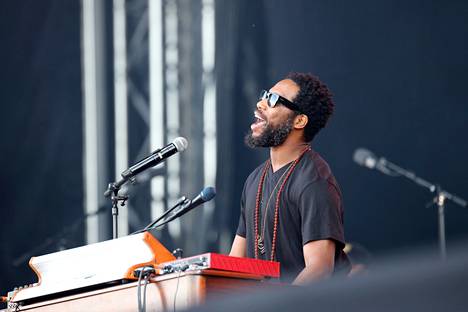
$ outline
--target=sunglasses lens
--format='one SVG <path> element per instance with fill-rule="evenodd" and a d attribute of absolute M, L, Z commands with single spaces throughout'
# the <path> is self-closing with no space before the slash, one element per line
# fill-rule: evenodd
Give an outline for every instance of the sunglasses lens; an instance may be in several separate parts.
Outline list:
<path fill-rule="evenodd" d="M 268 102 L 270 107 L 274 107 L 276 104 L 279 98 L 280 97 L 276 94 L 271 92 L 270 97 Z"/>
<path fill-rule="evenodd" d="M 266 90 L 262 90 L 259 96 L 259 100 L 262 100 L 267 99 L 268 95 L 268 92 Z"/>

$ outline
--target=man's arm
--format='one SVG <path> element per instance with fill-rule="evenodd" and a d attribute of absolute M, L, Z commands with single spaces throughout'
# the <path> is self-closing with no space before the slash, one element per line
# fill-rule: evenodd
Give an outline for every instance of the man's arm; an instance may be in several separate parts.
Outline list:
<path fill-rule="evenodd" d="M 310 241 L 303 246 L 303 251 L 305 264 L 305 268 L 301 272 L 296 278 L 293 283 L 295 285 L 304 285 L 320 279 L 325 278 L 331 275 L 334 269 L 335 248 L 336 248 L 334 240 L 317 240 L 315 241 Z"/>
<path fill-rule="evenodd" d="M 238 235 L 236 235 L 233 242 L 229 256 L 240 257 L 245 257 L 246 255 L 246 240 L 245 238 Z"/>

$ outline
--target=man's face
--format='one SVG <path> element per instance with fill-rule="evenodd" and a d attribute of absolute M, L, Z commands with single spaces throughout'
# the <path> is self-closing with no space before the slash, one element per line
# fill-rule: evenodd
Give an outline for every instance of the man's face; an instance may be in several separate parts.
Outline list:
<path fill-rule="evenodd" d="M 283 105 L 279 104 L 272 108 L 268 106 L 267 99 L 262 99 L 257 104 L 257 109 L 254 113 L 255 120 L 251 127 L 251 132 L 246 135 L 245 142 L 249 147 L 272 147 L 281 145 L 286 139 L 293 128 L 293 124 L 295 115 L 293 111 Z M 290 79 L 286 79 L 280 81 L 269 90 L 270 92 L 275 93 L 291 101 L 292 102 L 299 91 L 299 87 Z"/>

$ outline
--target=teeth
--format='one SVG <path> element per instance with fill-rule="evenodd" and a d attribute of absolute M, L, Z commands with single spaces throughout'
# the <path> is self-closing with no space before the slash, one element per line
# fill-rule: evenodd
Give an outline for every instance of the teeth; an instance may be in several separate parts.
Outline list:
<path fill-rule="evenodd" d="M 260 120 L 264 121 L 264 119 L 260 117 L 257 113 L 254 113 L 255 118 L 259 119 Z"/>

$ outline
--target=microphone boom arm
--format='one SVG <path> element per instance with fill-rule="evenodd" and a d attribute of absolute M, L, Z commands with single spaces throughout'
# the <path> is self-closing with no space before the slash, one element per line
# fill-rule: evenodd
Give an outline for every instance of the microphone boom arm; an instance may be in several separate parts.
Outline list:
<path fill-rule="evenodd" d="M 460 206 L 467 207 L 467 201 L 442 189 L 441 185 L 434 184 L 419 177 L 413 172 L 400 167 L 395 164 L 387 161 L 384 157 L 377 159 L 373 153 L 365 149 L 357 149 L 354 155 L 354 160 L 360 165 L 367 167 L 371 169 L 375 168 L 385 174 L 392 176 L 402 176 L 412 181 L 418 185 L 428 189 L 432 193 L 436 192 L 436 195 L 428 206 L 436 205 L 438 208 L 438 222 L 439 246 L 441 258 L 445 261 L 446 257 L 445 221 L 444 211 L 446 199 L 450 200 Z M 366 164 L 366 160 L 371 160 L 371 164 Z"/>
<path fill-rule="evenodd" d="M 159 225 L 156 224 L 163 219 L 170 213 L 175 209 L 180 206 L 184 207 L 188 202 L 190 202 L 185 196 L 181 196 L 177 201 L 174 205 L 174 206 L 169 209 L 165 212 L 159 217 L 144 228 L 134 232 L 130 234 L 132 235 L 151 230 L 159 226 Z M 171 221 L 166 221 L 168 222 L 172 221 L 170 220 Z"/>

